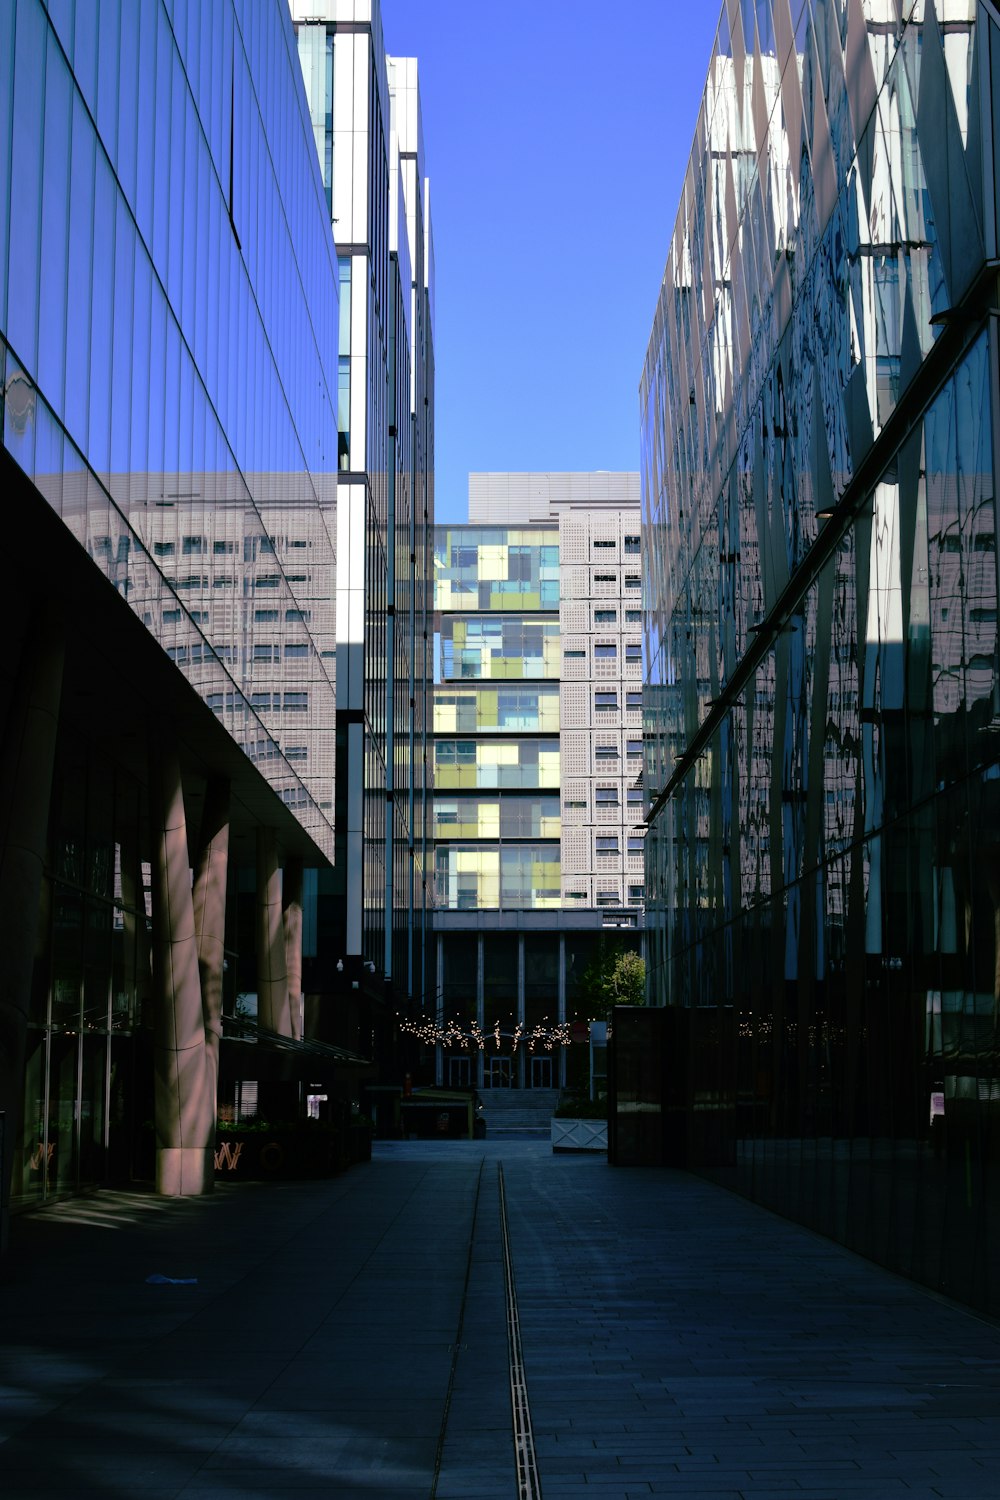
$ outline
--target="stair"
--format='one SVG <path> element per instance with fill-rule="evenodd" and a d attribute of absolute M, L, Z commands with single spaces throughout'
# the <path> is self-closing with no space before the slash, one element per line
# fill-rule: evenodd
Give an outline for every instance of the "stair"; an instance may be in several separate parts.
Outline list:
<path fill-rule="evenodd" d="M 550 1119 L 559 1101 L 560 1089 L 485 1089 L 481 1091 L 488 1138 L 548 1138 L 550 1131 Z"/>

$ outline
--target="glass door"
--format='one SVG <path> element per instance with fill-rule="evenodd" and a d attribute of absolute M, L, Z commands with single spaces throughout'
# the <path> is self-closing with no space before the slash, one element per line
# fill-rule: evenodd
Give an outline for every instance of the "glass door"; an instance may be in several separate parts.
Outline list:
<path fill-rule="evenodd" d="M 508 1056 L 497 1055 L 489 1058 L 488 1079 L 488 1086 L 495 1088 L 510 1088 L 512 1084 L 512 1059 Z"/>
<path fill-rule="evenodd" d="M 471 1059 L 467 1056 L 456 1056 L 449 1058 L 449 1085 L 453 1088 L 469 1088 L 471 1084 Z"/>
<path fill-rule="evenodd" d="M 538 1057 L 534 1055 L 531 1059 L 531 1087 L 536 1088 L 549 1089 L 553 1088 L 552 1077 L 552 1058 L 548 1056 Z"/>

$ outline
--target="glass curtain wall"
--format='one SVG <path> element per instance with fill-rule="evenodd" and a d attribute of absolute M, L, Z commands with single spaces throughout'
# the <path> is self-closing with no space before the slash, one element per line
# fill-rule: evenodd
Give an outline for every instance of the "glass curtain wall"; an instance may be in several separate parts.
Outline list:
<path fill-rule="evenodd" d="M 1000 845 L 1000 685 L 998 681 L 995 416 L 998 382 L 995 276 L 983 270 L 996 248 L 992 171 L 984 172 L 983 137 L 997 138 L 986 60 L 1000 39 L 987 8 L 970 2 L 841 9 L 823 0 L 794 5 L 790 34 L 785 7 L 761 1 L 724 10 L 642 382 L 644 522 L 649 566 L 645 779 L 652 821 L 646 848 L 652 998 L 677 1005 L 734 1008 L 734 1057 L 703 1054 L 695 1087 L 724 1089 L 726 1150 L 702 1167 L 722 1181 L 906 1273 L 986 1308 L 1000 1309 L 997 1214 L 1000 1137 L 1000 965 L 996 852 Z"/>
<path fill-rule="evenodd" d="M 558 531 L 472 527 L 438 529 L 436 564 L 439 627 L 434 705 L 435 755 L 435 894 L 438 907 L 460 910 L 560 907 L 559 704 Z"/>
<path fill-rule="evenodd" d="M 134 779 L 67 735 L 59 749 L 30 1008 L 22 1134 L 14 1154 L 13 1202 L 22 1203 L 128 1176 L 131 1166 L 140 1164 L 142 1123 L 131 1118 L 132 1092 L 129 1086 L 136 1055 L 129 1042 L 149 1000 L 150 958 L 147 918 L 149 868 L 140 864 L 140 790 Z"/>

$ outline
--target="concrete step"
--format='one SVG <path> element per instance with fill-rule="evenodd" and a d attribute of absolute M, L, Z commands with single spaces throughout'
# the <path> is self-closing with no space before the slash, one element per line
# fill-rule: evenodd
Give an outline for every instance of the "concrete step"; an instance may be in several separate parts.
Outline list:
<path fill-rule="evenodd" d="M 485 1107 L 497 1111 L 518 1110 L 528 1108 L 535 1110 L 547 1109 L 551 1113 L 559 1102 L 560 1089 L 487 1089 L 480 1090 L 480 1096 Z"/>

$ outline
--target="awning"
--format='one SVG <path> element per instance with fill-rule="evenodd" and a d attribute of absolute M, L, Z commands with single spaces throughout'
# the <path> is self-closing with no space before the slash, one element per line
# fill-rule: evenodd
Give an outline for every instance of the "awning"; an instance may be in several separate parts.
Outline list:
<path fill-rule="evenodd" d="M 312 1038 L 296 1040 L 261 1026 L 255 1018 L 223 1016 L 223 1043 L 220 1055 L 220 1076 L 226 1078 L 277 1080 L 323 1079 L 336 1070 L 370 1068 L 373 1061 L 347 1049 Z"/>

